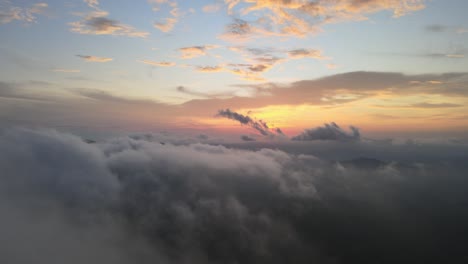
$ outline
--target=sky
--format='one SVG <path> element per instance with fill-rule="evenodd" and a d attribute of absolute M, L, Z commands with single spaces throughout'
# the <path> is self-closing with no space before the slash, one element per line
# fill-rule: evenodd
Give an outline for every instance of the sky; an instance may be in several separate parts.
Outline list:
<path fill-rule="evenodd" d="M 224 134 L 258 134 L 255 130 L 217 115 L 218 111 L 226 109 L 263 121 L 292 137 L 306 129 L 334 122 L 344 127 L 354 126 L 374 137 L 459 137 L 468 130 L 468 60 L 466 56 L 468 39 L 468 20 L 465 13 L 468 5 L 464 0 L 404 0 L 276 1 L 272 0 L 178 1 L 174 0 L 122 1 L 91 0 L 79 1 L 15 1 L 1 0 L 0 6 L 0 122 L 6 126 L 38 126 L 80 131 L 208 131 Z"/>
<path fill-rule="evenodd" d="M 0 0 L 0 263 L 17 264 L 151 264 L 244 264 L 315 263 L 322 264 L 467 263 L 468 227 L 468 25 L 467 0 L 209 0 L 97 0 L 55 1 Z"/>

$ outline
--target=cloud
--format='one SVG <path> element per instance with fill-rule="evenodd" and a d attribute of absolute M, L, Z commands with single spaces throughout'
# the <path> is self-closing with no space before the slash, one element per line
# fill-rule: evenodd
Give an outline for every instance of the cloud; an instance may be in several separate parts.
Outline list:
<path fill-rule="evenodd" d="M 393 17 L 399 17 L 420 10 L 424 8 L 424 0 L 380 0 L 358 1 L 347 0 L 331 1 L 319 0 L 321 1 L 290 1 L 264 0 L 260 1 L 240 0 L 230 0 L 225 2 L 228 6 L 228 13 L 236 12 L 242 16 L 246 16 L 254 12 L 260 13 L 261 17 L 253 25 L 246 23 L 238 23 L 243 20 L 237 20 L 235 23 L 228 26 L 227 31 L 228 35 L 244 37 L 249 34 L 255 32 L 252 37 L 256 34 L 262 33 L 267 36 L 293 36 L 302 37 L 310 33 L 318 32 L 324 24 L 350 21 L 367 20 L 369 15 L 386 10 L 393 12 Z"/>
<path fill-rule="evenodd" d="M 15 21 L 22 21 L 29 24 L 37 22 L 37 15 L 44 15 L 48 7 L 48 3 L 36 3 L 26 8 L 19 7 L 11 5 L 10 1 L 2 2 L 4 3 L 0 3 L 0 25 L 9 23 Z"/>
<path fill-rule="evenodd" d="M 232 51 L 238 53 L 245 59 L 245 63 L 229 63 L 225 65 L 225 71 L 240 76 L 242 79 L 252 81 L 265 81 L 262 74 L 279 65 L 292 59 L 310 58 L 319 59 L 330 59 L 327 57 L 323 56 L 321 51 L 316 49 L 309 49 L 301 48 L 303 49 L 286 50 L 275 48 L 250 48 L 243 46 L 233 46 L 228 48 Z"/>
<path fill-rule="evenodd" d="M 99 3 L 99 1 L 97 0 L 84 0 L 85 3 L 90 7 L 96 9 L 98 9 Z"/>
<path fill-rule="evenodd" d="M 249 36 L 253 31 L 252 27 L 250 25 L 247 21 L 240 19 L 235 19 L 232 23 L 228 24 L 225 29 L 225 34 L 221 36 L 221 37 L 225 39 L 234 38 L 244 38 Z"/>
<path fill-rule="evenodd" d="M 179 50 L 181 54 L 181 58 L 184 59 L 190 59 L 198 57 L 207 55 L 207 51 L 213 49 L 218 48 L 218 46 L 214 45 L 204 45 L 202 46 L 195 46 L 179 48 Z"/>
<path fill-rule="evenodd" d="M 446 54 L 445 56 L 449 58 L 453 58 L 458 59 L 465 58 L 465 54 Z"/>
<path fill-rule="evenodd" d="M 438 103 L 420 102 L 422 103 L 418 103 L 407 105 L 392 105 L 380 106 L 378 107 L 391 108 L 421 108 L 425 109 L 438 108 L 449 108 L 462 107 L 465 105 L 450 103 Z"/>
<path fill-rule="evenodd" d="M 468 32 L 468 31 L 466 28 L 462 27 L 456 27 L 440 24 L 430 24 L 432 25 L 427 25 L 425 28 L 426 31 L 436 33 L 441 33 L 450 32 L 454 33 L 461 34 Z"/>
<path fill-rule="evenodd" d="M 421 55 L 426 57 L 433 58 L 445 58 L 456 59 L 461 59 L 465 57 L 465 54 L 459 53 L 427 53 Z"/>
<path fill-rule="evenodd" d="M 208 98 L 212 99 L 221 98 L 230 98 L 237 95 L 239 91 L 231 91 L 212 93 L 202 92 L 190 89 L 186 87 L 182 86 L 177 86 L 177 91 L 181 93 L 190 95 L 203 98 Z"/>
<path fill-rule="evenodd" d="M 139 62 L 153 66 L 162 67 L 172 67 L 176 65 L 174 62 L 165 62 L 167 61 L 158 62 L 150 60 L 138 60 L 138 62 Z"/>
<path fill-rule="evenodd" d="M 112 58 L 102 57 L 86 55 L 76 55 L 76 56 L 81 58 L 88 62 L 98 62 L 102 63 L 109 62 L 113 60 Z"/>
<path fill-rule="evenodd" d="M 166 33 L 172 31 L 177 23 L 178 23 L 180 17 L 184 16 L 184 14 L 179 11 L 178 3 L 176 1 L 160 0 L 149 0 L 148 2 L 153 5 L 153 11 L 157 12 L 160 11 L 160 6 L 164 4 L 170 5 L 171 9 L 169 13 L 171 17 L 164 18 L 163 21 L 159 21 L 154 23 L 153 26 L 161 31 Z"/>
<path fill-rule="evenodd" d="M 56 72 L 69 73 L 78 73 L 82 72 L 78 69 L 69 69 L 59 68 L 55 68 L 50 71 Z"/>
<path fill-rule="evenodd" d="M 240 114 L 229 109 L 222 109 L 220 110 L 219 110 L 217 115 L 223 117 L 233 120 L 235 120 L 242 124 L 242 125 L 246 125 L 252 128 L 264 136 L 271 136 L 269 137 L 275 136 L 275 132 L 279 135 L 284 135 L 281 130 L 282 129 L 277 129 L 272 131 L 268 124 L 265 121 L 261 120 L 255 120 L 253 119 L 249 116 Z"/>
<path fill-rule="evenodd" d="M 207 123 L 200 124 L 197 120 L 210 118 L 221 109 L 242 110 L 287 105 L 295 107 L 300 105 L 341 108 L 343 112 L 353 107 L 358 100 L 366 100 L 370 108 L 377 104 L 383 104 L 380 96 L 383 94 L 391 100 L 413 97 L 422 99 L 406 101 L 408 105 L 421 102 L 432 103 L 451 103 L 464 105 L 468 94 L 468 73 L 460 73 L 408 75 L 388 72 L 349 72 L 316 79 L 306 80 L 285 84 L 264 83 L 235 86 L 230 91 L 219 93 L 206 93 L 202 87 L 191 89 L 186 87 L 181 90 L 171 90 L 178 96 L 177 92 L 199 97 L 176 105 L 171 105 L 148 100 L 143 104 L 141 99 L 105 93 L 106 96 L 83 97 L 82 92 L 67 89 L 62 86 L 49 87 L 48 93 L 40 92 L 34 83 L 4 83 L 11 88 L 4 91 L 9 98 L 30 98 L 37 101 L 16 101 L 0 98 L 0 117 L 8 124 L 42 124 L 53 127 L 117 127 L 121 130 L 127 130 L 133 127 L 155 129 L 159 126 L 171 128 L 190 127 L 196 126 L 200 129 L 213 128 Z M 458 112 L 464 108 L 446 108 L 446 118 L 459 116 Z M 429 117 L 431 113 L 421 108 L 420 113 Z M 372 114 L 369 108 L 359 108 L 366 114 Z M 442 130 L 454 132 L 454 128 L 443 126 Z M 102 95 L 102 91 L 96 90 L 93 94 Z M 385 113 L 394 117 L 396 113 Z M 388 130 L 395 131 L 399 130 L 395 127 Z M 368 130 L 360 122 L 359 126 Z M 190 119 L 186 116 L 190 112 Z"/>
<path fill-rule="evenodd" d="M 90 12 L 83 16 L 83 20 L 69 23 L 71 27 L 70 31 L 81 34 L 96 35 L 113 35 L 120 36 L 137 37 L 146 38 L 151 33 L 143 31 L 140 31 L 129 25 L 123 24 L 118 21 L 107 18 L 109 12 L 98 10 Z"/>
<path fill-rule="evenodd" d="M 154 23 L 154 27 L 166 33 L 172 31 L 175 25 L 178 21 L 176 18 L 166 18 L 164 22 L 156 22 Z"/>
<path fill-rule="evenodd" d="M 241 138 L 241 140 L 249 142 L 247 141 L 257 141 L 255 139 L 246 135 L 242 135 Z"/>
<path fill-rule="evenodd" d="M 304 58 L 323 59 L 327 59 L 327 57 L 324 57 L 321 52 L 320 50 L 312 49 L 297 49 L 288 51 L 289 58 L 297 59 Z"/>
<path fill-rule="evenodd" d="M 330 124 L 324 124 L 324 126 L 311 129 L 307 129 L 300 134 L 292 138 L 292 140 L 299 141 L 327 140 L 333 140 L 337 141 L 348 142 L 359 141 L 361 138 L 361 136 L 358 128 L 350 126 L 351 133 L 345 131 L 335 123 L 331 122 Z"/>
<path fill-rule="evenodd" d="M 160 11 L 161 4 L 162 5 L 167 5 L 173 8 L 177 8 L 178 4 L 176 1 L 166 0 L 148 0 L 148 3 L 153 6 L 153 11 L 158 12 L 156 11 Z"/>
<path fill-rule="evenodd" d="M 468 241 L 463 232 L 467 227 L 468 214 L 462 209 L 467 200 L 466 164 L 462 161 L 446 160 L 413 163 L 385 161 L 370 157 L 336 162 L 323 160 L 311 155 L 293 154 L 269 148 L 247 150 L 202 144 L 173 145 L 154 142 L 147 138 L 118 137 L 90 144 L 75 136 L 54 131 L 15 129 L 0 132 L 0 169 L 8 173 L 0 178 L 0 263 L 88 263 L 92 264 L 167 263 L 283 263 L 287 260 L 296 263 L 374 263 L 377 258 L 393 263 L 437 263 L 441 258 L 452 263 L 463 262 L 466 253 L 463 247 Z M 413 144 L 405 149 L 419 148 Z M 352 241 L 352 247 L 342 241 Z"/>
<path fill-rule="evenodd" d="M 212 5 L 207 5 L 203 6 L 203 9 L 202 7 L 203 12 L 208 13 L 214 13 L 220 10 L 221 6 L 220 4 L 210 4 Z"/>
<path fill-rule="evenodd" d="M 197 66 L 196 69 L 197 71 L 202 72 L 220 72 L 226 70 L 221 66 Z"/>
<path fill-rule="evenodd" d="M 424 108 L 450 108 L 457 107 L 461 107 L 464 105 L 449 103 L 430 103 L 424 102 L 426 103 L 420 103 L 411 105 L 411 107 Z"/>
<path fill-rule="evenodd" d="M 249 97 L 241 96 L 234 96 L 230 98 L 197 100 L 188 101 L 181 106 L 191 113 L 202 113 L 207 116 L 215 111 L 228 107 L 232 109 L 251 109 L 277 105 L 300 105 L 304 104 L 322 106 L 341 106 L 361 100 L 372 98 L 377 98 L 383 93 L 396 98 L 404 96 L 419 96 L 423 95 L 464 98 L 468 96 L 468 91 L 462 87 L 467 87 L 468 73 L 462 73 L 407 75 L 399 73 L 385 72 L 348 72 L 311 80 L 303 80 L 284 85 L 271 83 L 263 84 L 252 84 L 245 86 L 251 89 Z M 427 82 L 436 81 L 441 83 L 436 85 Z M 412 84 L 416 80 L 420 84 Z"/>
<path fill-rule="evenodd" d="M 445 32 L 449 29 L 447 26 L 439 24 L 430 24 L 432 25 L 428 25 L 425 27 L 426 31 L 432 32 L 436 33 Z"/>
<path fill-rule="evenodd" d="M 468 33 L 468 28 L 460 27 L 458 28 L 457 28 L 456 32 L 459 34 L 463 34 Z"/>

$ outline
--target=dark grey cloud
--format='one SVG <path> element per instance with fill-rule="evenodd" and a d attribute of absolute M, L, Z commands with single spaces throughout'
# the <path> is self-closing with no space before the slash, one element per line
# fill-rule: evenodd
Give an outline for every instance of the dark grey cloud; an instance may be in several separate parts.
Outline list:
<path fill-rule="evenodd" d="M 354 127 L 355 126 L 350 126 L 350 132 L 347 132 L 344 130 L 334 122 L 329 123 L 331 124 L 324 124 L 324 126 L 319 127 L 311 129 L 307 129 L 299 135 L 292 137 L 292 140 L 299 141 L 327 140 L 342 141 L 346 142 L 353 141 L 357 141 L 361 140 L 361 136 L 358 128 Z"/>
<path fill-rule="evenodd" d="M 426 31 L 438 33 L 443 32 L 445 32 L 449 30 L 449 27 L 445 25 L 439 24 L 430 24 L 432 25 L 427 25 L 425 28 Z"/>
<path fill-rule="evenodd" d="M 91 145 L 74 136 L 53 131 L 15 129 L 0 132 L 0 169 L 3 173 L 0 182 L 0 262 L 5 263 L 89 263 L 93 264 L 162 263 L 336 263 L 442 263 L 463 263 L 466 257 L 468 218 L 464 205 L 468 203 L 466 150 L 459 159 L 441 159 L 431 162 L 390 162 L 369 157 L 338 162 L 322 160 L 312 155 L 293 154 L 267 148 L 248 150 L 201 144 L 180 145 L 162 144 L 149 138 L 114 137 Z"/>
<path fill-rule="evenodd" d="M 229 109 L 222 109 L 220 110 L 219 110 L 217 115 L 223 117 L 230 119 L 235 120 L 244 125 L 246 125 L 252 128 L 264 136 L 274 136 L 274 134 L 266 122 L 262 120 L 255 120 L 253 119 L 249 116 L 240 114 Z M 276 131 L 279 135 L 280 134 L 277 129 Z"/>
<path fill-rule="evenodd" d="M 251 136 L 243 135 L 242 134 L 241 139 L 244 141 L 248 141 L 246 142 L 251 141 L 256 141 L 255 138 L 249 137 Z"/>
<path fill-rule="evenodd" d="M 226 30 L 226 34 L 236 36 L 244 36 L 248 35 L 252 33 L 252 28 L 249 22 L 246 21 L 241 19 L 235 19 L 232 23 L 228 24 L 225 29 Z"/>

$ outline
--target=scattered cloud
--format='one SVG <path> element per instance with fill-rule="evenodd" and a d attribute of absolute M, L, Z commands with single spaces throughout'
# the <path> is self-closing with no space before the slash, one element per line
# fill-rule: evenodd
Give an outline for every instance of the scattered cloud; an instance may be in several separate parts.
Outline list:
<path fill-rule="evenodd" d="M 36 3 L 28 7 L 23 8 L 11 5 L 10 1 L 0 2 L 0 25 L 9 23 L 15 21 L 22 21 L 29 24 L 37 22 L 37 15 L 44 15 L 48 7 L 48 3 Z"/>
<path fill-rule="evenodd" d="M 69 23 L 71 27 L 70 31 L 81 34 L 96 35 L 109 35 L 122 36 L 135 37 L 146 38 L 151 33 L 144 31 L 140 31 L 129 25 L 123 24 L 118 21 L 107 18 L 109 14 L 107 11 L 96 10 L 83 15 L 83 20 Z"/>
<path fill-rule="evenodd" d="M 347 0 L 331 1 L 319 0 L 321 1 L 288 1 L 266 0 L 262 1 L 240 0 L 227 0 L 228 13 L 232 13 L 236 12 L 242 16 L 246 16 L 253 12 L 261 12 L 262 17 L 253 23 L 240 19 L 237 20 L 226 28 L 226 35 L 233 37 L 239 37 L 244 38 L 248 35 L 257 35 L 263 32 L 263 35 L 292 36 L 302 37 L 308 34 L 320 31 L 321 25 L 346 21 L 355 21 L 368 19 L 368 15 L 386 10 L 393 12 L 393 17 L 399 17 L 420 10 L 424 8 L 424 0 L 380 0 L 358 1 Z"/>
<path fill-rule="evenodd" d="M 138 62 L 139 62 L 153 66 L 162 67 L 172 67 L 176 65 L 174 62 L 169 62 L 163 61 L 159 62 L 150 60 L 138 60 Z"/>
<path fill-rule="evenodd" d="M 102 57 L 87 55 L 75 55 L 78 57 L 83 59 L 88 62 L 98 62 L 102 63 L 109 62 L 113 60 L 112 58 Z"/>
<path fill-rule="evenodd" d="M 161 0 L 149 0 L 148 2 L 153 5 L 153 11 L 158 12 L 160 11 L 160 6 L 164 4 L 168 5 L 171 9 L 169 12 L 170 17 L 163 18 L 163 19 L 154 23 L 153 26 L 161 31 L 165 33 L 172 31 L 179 20 L 184 14 L 180 12 L 177 1 Z"/>

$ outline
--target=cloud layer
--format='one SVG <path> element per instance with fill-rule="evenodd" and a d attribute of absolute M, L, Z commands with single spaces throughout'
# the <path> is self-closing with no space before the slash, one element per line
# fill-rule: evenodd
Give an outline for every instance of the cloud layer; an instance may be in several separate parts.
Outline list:
<path fill-rule="evenodd" d="M 467 202 L 466 163 L 448 159 L 430 163 L 395 163 L 369 159 L 335 162 L 324 161 L 309 155 L 293 155 L 279 150 L 265 149 L 255 151 L 200 144 L 176 145 L 153 142 L 148 137 L 116 138 L 89 144 L 74 136 L 53 131 L 16 129 L 0 131 L 0 168 L 4 174 L 0 179 L 0 254 L 0 261 L 6 263 L 107 263 L 283 263 L 288 260 L 297 263 L 416 263 L 460 262 L 467 256 L 464 249 L 468 216 L 462 206 Z"/>

